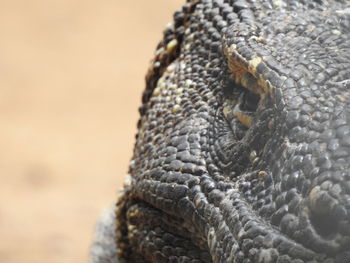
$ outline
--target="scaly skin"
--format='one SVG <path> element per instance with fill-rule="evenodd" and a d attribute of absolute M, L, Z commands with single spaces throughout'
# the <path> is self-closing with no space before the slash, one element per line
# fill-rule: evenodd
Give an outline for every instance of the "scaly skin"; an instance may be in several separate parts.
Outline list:
<path fill-rule="evenodd" d="M 350 262 L 350 1 L 224 0 L 189 1 L 174 16 L 174 23 L 166 29 L 146 78 L 147 87 L 143 95 L 143 102 L 134 153 L 129 171 L 130 177 L 117 203 L 114 260 L 95 256 L 92 262 L 255 262 L 260 263 L 281 262 Z"/>

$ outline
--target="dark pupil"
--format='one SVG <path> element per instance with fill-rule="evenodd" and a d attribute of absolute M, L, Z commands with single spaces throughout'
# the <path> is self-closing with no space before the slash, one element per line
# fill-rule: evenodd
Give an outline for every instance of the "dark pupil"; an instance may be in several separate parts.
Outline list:
<path fill-rule="evenodd" d="M 243 95 L 242 100 L 240 105 L 240 109 L 243 111 L 255 112 L 257 109 L 260 98 L 260 96 L 259 95 L 246 90 Z"/>
<path fill-rule="evenodd" d="M 223 91 L 224 95 L 226 98 L 231 99 L 237 98 L 238 95 L 239 97 L 239 91 L 244 88 L 239 85 L 240 84 L 235 83 L 232 79 L 228 78 L 224 81 L 223 87 Z"/>

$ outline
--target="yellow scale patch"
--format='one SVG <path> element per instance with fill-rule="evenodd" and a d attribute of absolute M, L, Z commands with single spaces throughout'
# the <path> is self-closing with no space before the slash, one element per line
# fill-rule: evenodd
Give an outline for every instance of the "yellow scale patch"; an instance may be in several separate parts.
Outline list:
<path fill-rule="evenodd" d="M 249 90 L 260 95 L 262 98 L 271 93 L 272 89 L 270 83 L 260 76 L 258 74 L 256 69 L 264 60 L 260 57 L 256 57 L 248 61 L 243 58 L 237 51 L 235 43 L 233 44 L 227 49 L 226 55 L 229 59 L 229 68 L 233 75 L 235 82 L 240 84 Z"/>
<path fill-rule="evenodd" d="M 260 57 L 256 57 L 248 61 L 244 59 L 244 57 L 239 54 L 237 50 L 237 45 L 233 44 L 226 50 L 225 54 L 228 58 L 228 65 L 234 81 L 240 84 L 245 88 L 252 92 L 260 95 L 260 103 L 262 103 L 267 95 L 272 93 L 272 87 L 269 81 L 260 76 L 257 72 L 257 68 L 264 60 Z M 244 126 L 249 127 L 252 125 L 253 120 L 252 116 L 245 114 L 239 110 L 231 109 L 232 113 Z"/>
<path fill-rule="evenodd" d="M 241 123 L 243 125 L 248 128 L 251 127 L 252 123 L 253 120 L 251 116 L 244 114 L 243 113 L 234 111 L 233 114 Z"/>

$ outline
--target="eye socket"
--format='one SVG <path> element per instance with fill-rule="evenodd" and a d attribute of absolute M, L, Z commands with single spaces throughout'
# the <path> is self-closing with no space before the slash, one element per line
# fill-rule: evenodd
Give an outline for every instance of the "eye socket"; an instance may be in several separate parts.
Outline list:
<path fill-rule="evenodd" d="M 241 111 L 254 112 L 257 110 L 260 99 L 260 98 L 259 94 L 254 93 L 247 90 L 246 89 L 242 96 L 240 100 L 240 104 L 239 108 Z"/>
<path fill-rule="evenodd" d="M 226 98 L 231 99 L 235 99 L 239 98 L 240 95 L 244 89 L 241 85 L 236 83 L 229 77 L 227 77 L 223 82 L 223 93 L 225 97 Z"/>
<path fill-rule="evenodd" d="M 223 83 L 223 93 L 226 100 L 224 104 L 224 114 L 227 120 L 231 123 L 233 119 L 235 119 L 246 128 L 248 128 L 252 125 L 254 116 L 259 104 L 261 98 L 260 95 L 252 91 L 256 90 L 252 85 L 248 85 L 248 80 L 253 79 L 246 73 L 244 78 L 245 82 L 243 82 L 249 86 L 247 87 L 243 86 L 239 83 L 237 83 L 230 78 L 227 78 Z M 232 126 L 236 127 L 235 125 Z"/>

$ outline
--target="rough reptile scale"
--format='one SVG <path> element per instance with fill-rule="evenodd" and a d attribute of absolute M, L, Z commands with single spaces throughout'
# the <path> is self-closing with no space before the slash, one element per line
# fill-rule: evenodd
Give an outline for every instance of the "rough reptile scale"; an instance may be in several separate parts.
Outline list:
<path fill-rule="evenodd" d="M 136 142 L 127 180 L 115 208 L 100 221 L 91 254 L 91 263 L 109 262 L 128 263 L 137 262 L 235 262 L 280 263 L 325 262 L 350 263 L 350 1 L 323 0 L 201 0 L 186 2 L 182 9 L 174 14 L 174 21 L 166 29 L 146 78 L 146 88 L 143 94 Z"/>

